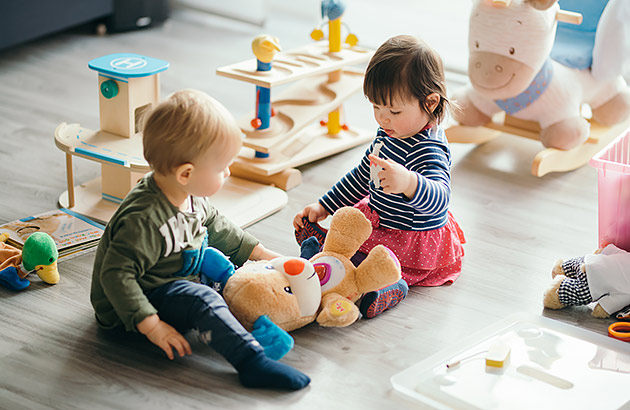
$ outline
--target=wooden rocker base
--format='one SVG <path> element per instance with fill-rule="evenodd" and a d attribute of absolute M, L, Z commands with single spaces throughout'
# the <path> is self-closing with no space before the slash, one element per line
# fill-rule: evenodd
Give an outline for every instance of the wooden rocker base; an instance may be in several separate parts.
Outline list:
<path fill-rule="evenodd" d="M 625 130 L 628 128 L 628 123 L 624 122 L 610 127 L 591 121 L 590 135 L 587 141 L 579 146 L 569 150 L 561 150 L 553 148 L 546 148 L 537 153 L 532 162 L 531 171 L 532 175 L 540 177 L 552 172 L 565 172 L 577 169 L 588 163 L 591 158 Z M 503 121 L 504 115 L 494 117 L 490 123 L 479 127 L 461 126 L 457 125 L 449 127 L 445 130 L 447 138 L 450 143 L 467 143 L 482 144 L 491 140 L 504 133 L 539 140 L 539 128 L 537 123 L 532 123 L 508 117 Z"/>
<path fill-rule="evenodd" d="M 234 177 L 230 177 L 218 193 L 212 197 L 211 202 L 222 214 L 242 228 L 249 226 L 286 206 L 288 199 L 287 193 L 278 188 Z M 111 217 L 118 207 L 118 203 L 103 199 L 101 192 L 101 178 L 97 178 L 86 183 L 74 186 L 74 206 L 70 208 L 68 198 L 68 190 L 60 195 L 59 202 L 61 207 L 67 208 L 105 224 Z"/>

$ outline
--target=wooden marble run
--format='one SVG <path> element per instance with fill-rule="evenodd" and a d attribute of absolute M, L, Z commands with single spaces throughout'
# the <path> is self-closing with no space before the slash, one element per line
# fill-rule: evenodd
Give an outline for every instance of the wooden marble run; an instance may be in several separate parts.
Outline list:
<path fill-rule="evenodd" d="M 611 126 L 604 126 L 590 120 L 590 134 L 588 140 L 575 148 L 567 150 L 548 148 L 543 149 L 536 154 L 531 164 L 531 174 L 535 176 L 540 177 L 552 172 L 565 172 L 577 169 L 588 163 L 592 157 L 628 128 L 629 124 L 625 122 Z M 480 127 L 462 126 L 458 125 L 449 127 L 445 131 L 450 143 L 465 143 L 482 144 L 491 140 L 504 133 L 535 140 L 539 140 L 540 126 L 537 122 L 518 119 L 504 113 L 500 113 L 493 117 L 492 121 Z"/>
<path fill-rule="evenodd" d="M 217 74 L 256 85 L 256 111 L 239 120 L 239 124 L 245 135 L 244 147 L 231 168 L 232 174 L 264 183 L 269 183 L 287 190 L 301 183 L 301 174 L 295 167 L 329 156 L 371 140 L 374 133 L 365 132 L 342 124 L 342 103 L 362 87 L 363 71 L 348 67 L 366 62 L 374 51 L 356 46 L 356 38 L 353 34 L 346 39 L 346 44 L 341 44 L 341 9 L 337 8 L 334 13 L 329 13 L 329 44 L 317 43 L 288 51 L 281 51 L 277 39 L 264 35 L 256 38 L 252 46 L 256 58 L 237 63 L 217 69 Z M 290 83 L 294 83 L 278 95 L 271 98 L 271 88 Z M 261 57 L 259 45 L 267 39 L 267 51 L 275 50 Z M 327 121 L 317 121 L 327 114 Z"/>
<path fill-rule="evenodd" d="M 90 61 L 88 67 L 98 72 L 100 123 L 100 128 L 97 132 L 75 124 L 61 123 L 55 130 L 55 145 L 66 154 L 67 191 L 61 194 L 59 201 L 60 205 L 102 222 L 108 221 L 124 197 L 143 175 L 151 170 L 143 156 L 142 147 L 142 114 L 159 102 L 159 74 L 168 68 L 169 62 L 136 54 L 124 53 L 104 56 Z M 222 190 L 213 197 L 213 203 L 222 213 L 242 227 L 249 225 L 276 211 L 286 205 L 288 199 L 285 192 L 277 188 L 237 178 L 229 178 Z M 101 177 L 85 183 L 74 186 L 73 165 L 72 160 L 74 156 L 101 163 Z"/>

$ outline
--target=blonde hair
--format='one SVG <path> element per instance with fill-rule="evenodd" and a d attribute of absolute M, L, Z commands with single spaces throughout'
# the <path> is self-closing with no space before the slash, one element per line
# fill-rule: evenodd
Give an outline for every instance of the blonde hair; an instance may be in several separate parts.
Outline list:
<path fill-rule="evenodd" d="M 445 78 L 442 61 L 438 53 L 422 40 L 409 35 L 399 35 L 386 40 L 376 51 L 370 61 L 366 70 L 363 86 L 364 95 L 373 103 L 380 105 L 390 105 L 397 99 L 416 98 L 420 103 L 421 109 L 429 116 L 430 122 L 437 123 L 442 121 L 446 113 L 447 106 L 452 103 L 447 99 Z M 433 113 L 428 109 L 425 103 L 427 96 L 436 92 L 441 98 Z"/>
<path fill-rule="evenodd" d="M 218 156 L 234 147 L 242 145 L 242 133 L 234 118 L 225 107 L 213 98 L 201 91 L 190 89 L 186 89 L 174 93 L 156 106 L 148 115 L 145 120 L 143 130 L 143 149 L 144 157 L 155 172 L 166 175 L 172 172 L 180 165 L 191 162 L 211 149 L 216 151 Z"/>

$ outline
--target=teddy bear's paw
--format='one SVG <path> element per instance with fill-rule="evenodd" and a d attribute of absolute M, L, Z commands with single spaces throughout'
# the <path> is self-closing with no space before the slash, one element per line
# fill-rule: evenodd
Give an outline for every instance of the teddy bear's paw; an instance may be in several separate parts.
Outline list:
<path fill-rule="evenodd" d="M 327 327 L 343 327 L 348 326 L 356 321 L 359 315 L 359 311 L 356 305 L 344 298 L 340 298 L 326 303 L 317 318 L 317 322 L 322 326 Z"/>
<path fill-rule="evenodd" d="M 608 318 L 610 315 L 602 308 L 600 304 L 597 304 L 594 309 L 592 313 L 592 316 L 598 318 Z"/>
<path fill-rule="evenodd" d="M 562 267 L 562 265 L 564 262 L 564 260 L 560 259 L 556 261 L 554 266 L 552 270 L 552 278 L 554 278 L 558 275 L 565 275 L 565 273 Z"/>
<path fill-rule="evenodd" d="M 544 292 L 543 297 L 543 304 L 545 308 L 554 309 L 561 309 L 566 306 L 560 302 L 558 294 L 558 290 L 562 281 L 567 277 L 563 275 L 557 275 L 552 282 L 551 286 Z"/>

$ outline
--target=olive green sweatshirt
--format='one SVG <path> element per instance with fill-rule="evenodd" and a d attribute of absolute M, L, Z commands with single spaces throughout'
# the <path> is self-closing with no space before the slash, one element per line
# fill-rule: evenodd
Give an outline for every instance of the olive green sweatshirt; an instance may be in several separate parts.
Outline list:
<path fill-rule="evenodd" d="M 99 325 L 105 328 L 112 328 L 122 325 L 129 331 L 136 331 L 136 325 L 148 316 L 157 312 L 146 297 L 146 292 L 176 280 L 196 280 L 199 275 L 197 268 L 203 245 L 215 247 L 228 256 L 235 265 L 240 266 L 246 261 L 259 241 L 221 215 L 209 202 L 207 198 L 191 197 L 191 210 L 185 213 L 171 204 L 156 184 L 152 172 L 142 179 L 125 198 L 107 225 L 96 252 L 91 287 L 91 300 Z"/>

